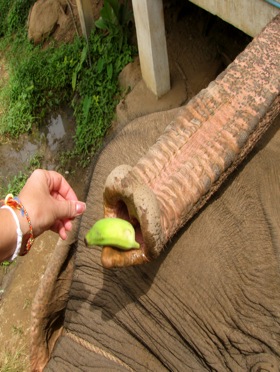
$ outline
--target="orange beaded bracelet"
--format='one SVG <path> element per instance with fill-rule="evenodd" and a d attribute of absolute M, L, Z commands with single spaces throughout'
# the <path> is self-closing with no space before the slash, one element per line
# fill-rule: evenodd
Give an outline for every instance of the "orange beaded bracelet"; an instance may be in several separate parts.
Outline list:
<path fill-rule="evenodd" d="M 17 197 L 13 197 L 13 195 L 12 194 L 8 194 L 5 199 L 0 201 L 1 205 L 4 205 L 20 210 L 23 217 L 24 214 L 26 218 L 29 226 L 29 238 L 27 242 L 26 246 L 24 250 L 20 255 L 23 256 L 29 252 L 34 241 L 33 229 L 32 226 L 31 221 L 27 212 L 25 208 Z"/>

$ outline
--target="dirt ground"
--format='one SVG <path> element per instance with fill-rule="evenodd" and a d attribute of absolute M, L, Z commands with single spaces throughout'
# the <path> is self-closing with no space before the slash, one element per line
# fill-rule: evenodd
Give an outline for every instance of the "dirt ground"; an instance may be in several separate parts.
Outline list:
<path fill-rule="evenodd" d="M 122 85 L 131 86 L 131 91 L 119 104 L 117 108 L 117 119 L 112 126 L 115 131 L 135 118 L 153 112 L 170 109 L 184 104 L 205 87 L 244 49 L 251 39 L 241 32 L 212 15 L 184 0 L 172 1 L 164 1 L 165 23 L 172 90 L 159 100 L 150 93 L 141 79 L 140 65 L 137 57 L 134 63 L 126 67 L 121 76 Z M 0 343 L 1 347 L 0 358 L 0 371 L 29 371 L 28 357 L 30 322 L 30 311 L 33 297 L 58 239 L 57 235 L 48 231 L 36 240 L 31 252 L 27 256 L 20 258 L 8 269 L 0 267 Z M 67 178 L 81 200 L 86 200 L 86 190 L 91 172 L 90 167 L 85 170 L 77 169 Z M 67 40 L 75 32 L 70 26 L 68 37 L 65 31 L 60 35 L 62 39 Z M 97 13 L 100 8 L 100 1 L 92 1 L 92 4 Z M 7 369 L 12 360 L 15 367 Z M 56 35 L 59 39 L 59 29 Z"/>

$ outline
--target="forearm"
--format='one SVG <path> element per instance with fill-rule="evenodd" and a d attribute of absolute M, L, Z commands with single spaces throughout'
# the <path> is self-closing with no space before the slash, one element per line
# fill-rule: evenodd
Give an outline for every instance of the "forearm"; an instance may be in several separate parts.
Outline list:
<path fill-rule="evenodd" d="M 17 242 L 17 239 L 16 224 L 12 215 L 10 211 L 6 209 L 1 208 L 0 211 L 0 261 L 8 260 L 13 254 L 15 250 Z"/>

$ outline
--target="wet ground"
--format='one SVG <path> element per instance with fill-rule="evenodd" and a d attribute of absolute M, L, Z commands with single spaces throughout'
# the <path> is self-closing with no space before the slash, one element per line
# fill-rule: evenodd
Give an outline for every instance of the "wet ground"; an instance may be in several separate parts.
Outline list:
<path fill-rule="evenodd" d="M 1 161 L 0 178 L 0 190 L 6 188 L 10 179 L 15 176 L 21 171 L 24 172 L 31 162 L 36 163 L 41 163 L 41 167 L 51 170 L 57 169 L 60 156 L 67 150 L 71 150 L 73 147 L 73 137 L 75 133 L 75 122 L 73 116 L 72 110 L 68 108 L 64 108 L 47 117 L 45 124 L 31 135 L 22 135 L 17 139 L 0 145 L 0 157 Z M 67 174 L 67 169 L 64 170 Z"/>

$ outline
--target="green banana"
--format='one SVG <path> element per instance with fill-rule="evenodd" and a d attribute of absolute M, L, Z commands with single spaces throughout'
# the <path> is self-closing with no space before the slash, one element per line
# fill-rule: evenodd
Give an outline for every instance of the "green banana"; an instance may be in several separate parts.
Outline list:
<path fill-rule="evenodd" d="M 97 221 L 88 232 L 85 237 L 85 241 L 87 245 L 110 246 L 116 247 L 123 250 L 136 249 L 140 248 L 140 244 L 135 241 L 135 232 L 133 227 L 128 221 L 118 218 L 104 218 Z"/>

